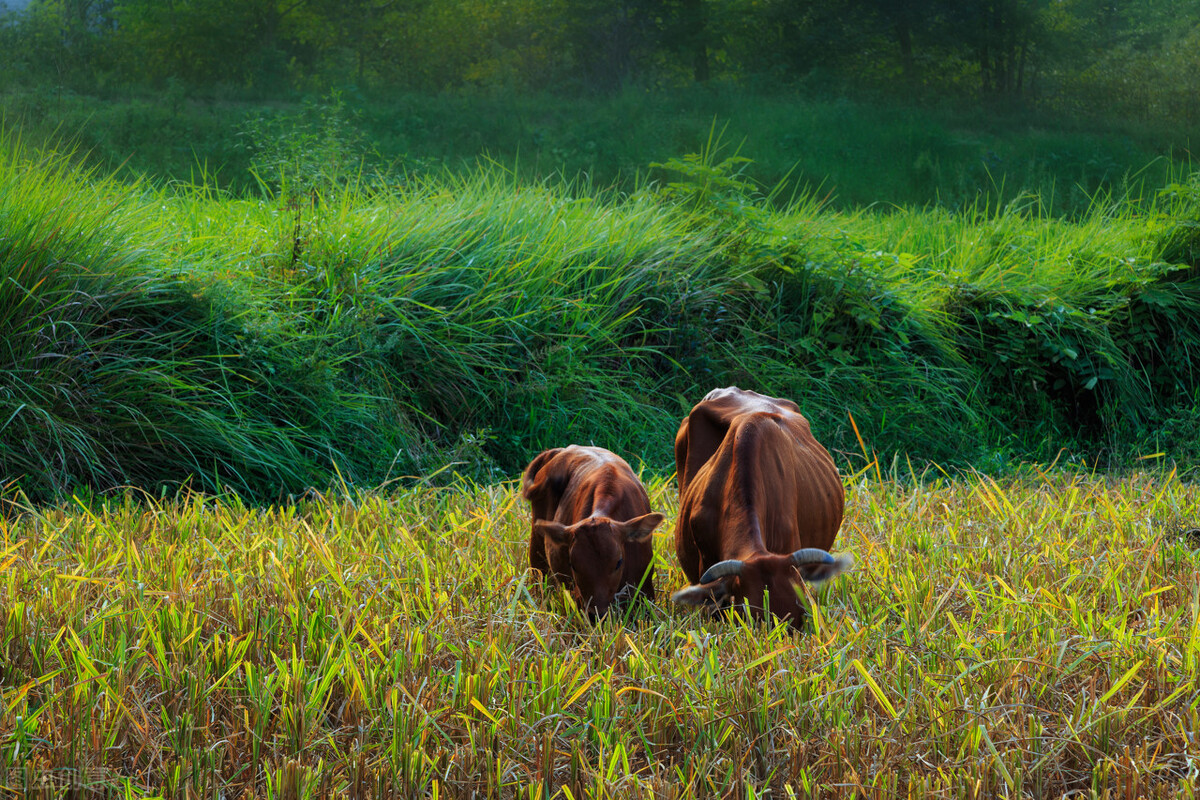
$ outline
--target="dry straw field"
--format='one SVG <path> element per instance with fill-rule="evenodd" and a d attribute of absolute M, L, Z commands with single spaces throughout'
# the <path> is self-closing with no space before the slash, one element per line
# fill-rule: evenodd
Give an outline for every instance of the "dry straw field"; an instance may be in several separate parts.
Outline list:
<path fill-rule="evenodd" d="M 1200 518 L 1200 489 L 1165 472 L 1117 478 L 1037 471 L 1001 482 L 984 476 L 897 481 L 875 473 L 848 477 L 848 514 L 836 547 L 856 554 L 857 569 L 814 596 L 810 633 L 702 619 L 661 601 L 593 626 L 527 573 L 527 511 L 512 484 L 311 497 L 295 505 L 259 509 L 199 496 L 26 508 L 10 493 L 0 520 L 0 786 L 15 792 L 130 797 L 738 797 L 1194 797 L 1199 768 L 1200 575 L 1190 529 Z M 654 536 L 660 594 L 682 586 L 668 523 Z M 670 517 L 677 505 L 673 482 L 649 479 L 652 503 Z"/>

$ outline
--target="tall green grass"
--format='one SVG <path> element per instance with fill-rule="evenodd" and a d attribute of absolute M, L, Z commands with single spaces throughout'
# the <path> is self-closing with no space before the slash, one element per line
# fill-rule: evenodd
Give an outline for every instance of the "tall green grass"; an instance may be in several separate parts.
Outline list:
<path fill-rule="evenodd" d="M 248 333 L 253 330 L 272 330 L 249 299 L 222 285 L 206 284 L 192 248 L 185 248 L 160 195 L 115 184 L 69 168 L 63 158 L 45 155 L 28 158 L 13 138 L 0 140 L 0 288 L 0 366 L 6 378 L 0 393 L 0 472 L 43 496 L 82 487 L 176 485 L 191 478 L 205 486 L 253 493 L 327 482 L 337 453 L 335 441 L 352 441 L 367 420 L 353 416 L 362 403 L 351 390 L 332 388 L 316 368 L 326 344 L 294 335 L 290 319 L 266 341 Z"/>
<path fill-rule="evenodd" d="M 8 234 L 0 244 L 5 339 L 0 367 L 13 377 L 0 395 L 2 475 L 43 496 L 128 483 L 149 488 L 192 485 L 266 500 L 338 483 L 369 485 L 450 469 L 492 478 L 513 473 L 539 448 L 573 441 L 597 443 L 665 470 L 677 421 L 708 389 L 734 384 L 796 399 L 844 465 L 867 440 L 883 454 L 989 467 L 1024 458 L 1052 459 L 1061 446 L 1114 465 L 1158 451 L 1190 464 L 1200 434 L 1193 352 L 1200 339 L 1200 294 L 1192 235 L 1200 206 L 1194 177 L 1145 202 L 1098 204 L 1078 223 L 1048 217 L 1029 205 L 950 211 L 835 212 L 807 194 L 777 212 L 715 154 L 667 163 L 676 180 L 625 195 L 577 182 L 528 183 L 493 167 L 471 174 L 378 181 L 367 175 L 285 173 L 275 193 L 260 199 L 235 199 L 207 186 L 131 187 L 68 166 L 64 158 L 23 149 L 10 135 L 0 142 L 0 217 Z"/>

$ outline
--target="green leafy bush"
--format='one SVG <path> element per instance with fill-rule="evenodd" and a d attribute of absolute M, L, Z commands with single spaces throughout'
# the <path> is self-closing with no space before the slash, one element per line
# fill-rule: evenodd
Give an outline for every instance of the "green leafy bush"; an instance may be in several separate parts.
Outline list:
<path fill-rule="evenodd" d="M 540 448 L 572 442 L 600 444 L 668 470 L 674 429 L 692 404 L 711 388 L 733 384 L 796 399 L 843 464 L 901 454 L 953 466 L 1053 456 L 1060 446 L 1126 464 L 1168 428 L 1187 438 L 1198 386 L 1192 354 L 1200 340 L 1200 290 L 1193 267 L 1161 258 L 1175 234 L 1173 206 L 1100 206 L 1077 223 L 1047 218 L 1028 205 L 952 214 L 940 210 L 836 213 L 808 194 L 777 211 L 735 173 L 740 163 L 700 156 L 675 162 L 686 179 L 662 194 L 594 192 L 586 183 L 528 183 L 493 168 L 466 178 L 424 176 L 390 184 L 314 183 L 302 208 L 284 198 L 238 200 L 201 187 L 153 190 L 96 179 L 55 156 L 29 156 L 10 136 L 0 149 L 0 321 L 10 333 L 0 347 L 0 369 L 12 377 L 0 390 L 0 473 L 42 497 L 87 487 L 192 485 L 265 499 L 340 482 L 373 486 L 402 476 L 465 473 L 489 480 L 513 474 Z"/>

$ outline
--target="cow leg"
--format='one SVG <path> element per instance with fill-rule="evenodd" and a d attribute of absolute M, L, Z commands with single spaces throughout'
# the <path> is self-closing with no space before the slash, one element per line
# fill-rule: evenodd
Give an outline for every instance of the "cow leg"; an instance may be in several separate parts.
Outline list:
<path fill-rule="evenodd" d="M 625 584 L 637 587 L 639 594 L 644 598 L 652 601 L 655 597 L 653 581 L 653 557 L 652 546 L 648 544 L 643 547 L 635 548 L 630 546 L 626 551 L 627 565 L 623 577 Z"/>
<path fill-rule="evenodd" d="M 675 535 L 676 551 L 677 557 L 690 584 L 697 584 L 703 572 L 703 566 L 699 549 L 691 532 L 690 526 L 681 514 L 677 524 Z"/>
<path fill-rule="evenodd" d="M 536 531 L 532 531 L 531 535 L 529 552 L 530 558 L 530 567 L 535 570 L 539 571 L 545 576 L 549 576 L 551 572 L 550 567 L 545 548 L 544 536 Z"/>
<path fill-rule="evenodd" d="M 647 600 L 652 601 L 655 599 L 655 592 L 653 582 L 653 572 L 650 567 L 645 574 L 645 577 L 640 586 L 640 595 Z"/>

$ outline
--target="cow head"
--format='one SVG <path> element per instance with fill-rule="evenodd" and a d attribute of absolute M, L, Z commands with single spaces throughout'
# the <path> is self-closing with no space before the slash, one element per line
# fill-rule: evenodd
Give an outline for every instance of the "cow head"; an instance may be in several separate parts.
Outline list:
<path fill-rule="evenodd" d="M 604 517 L 592 517 L 571 525 L 542 520 L 535 523 L 534 529 L 543 535 L 548 561 L 555 574 L 571 578 L 571 592 L 578 606 L 592 616 L 604 615 L 625 584 L 625 559 L 626 543 L 647 543 L 653 530 L 664 521 L 664 515 L 657 513 L 650 513 L 625 521 L 617 521 Z"/>
<path fill-rule="evenodd" d="M 817 585 L 849 570 L 854 563 L 851 554 L 834 555 L 816 548 L 805 548 L 787 555 L 766 553 L 744 560 L 726 560 L 713 565 L 701 576 L 700 583 L 675 593 L 671 598 L 676 602 L 717 611 L 746 605 L 754 618 L 763 619 L 767 612 L 776 617 L 787 620 L 792 627 L 798 630 L 804 617 L 804 612 L 797 589 L 798 581 Z"/>

